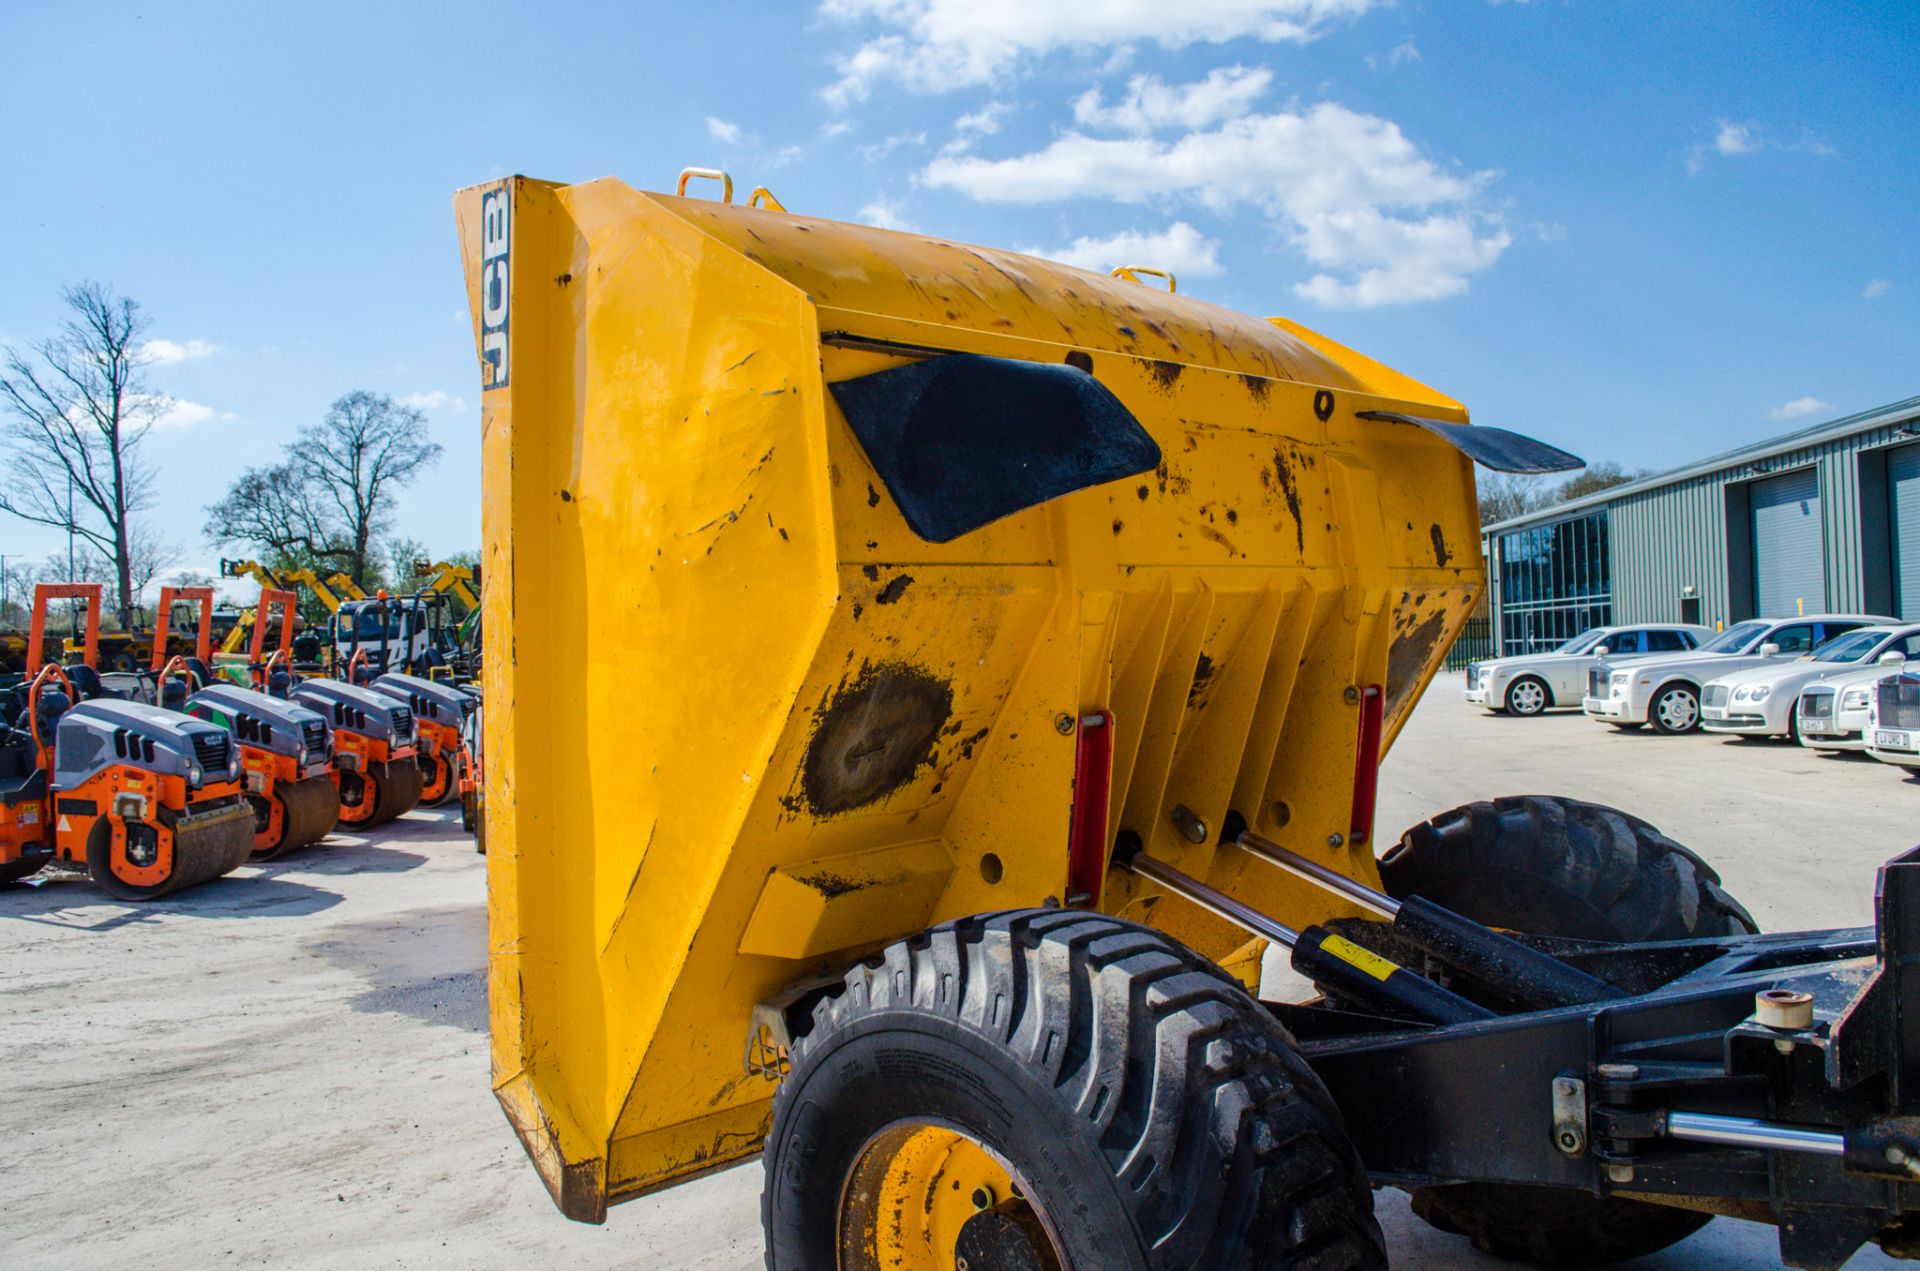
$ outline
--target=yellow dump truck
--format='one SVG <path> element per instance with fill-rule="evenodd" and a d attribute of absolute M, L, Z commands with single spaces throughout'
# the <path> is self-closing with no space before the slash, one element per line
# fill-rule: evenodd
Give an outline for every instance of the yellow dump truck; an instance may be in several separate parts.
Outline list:
<path fill-rule="evenodd" d="M 1545 797 L 1504 799 L 1444 814 L 1395 841 L 1378 839 L 1372 793 L 1380 761 L 1483 590 L 1473 459 L 1514 471 L 1578 462 L 1519 436 L 1469 426 L 1458 402 L 1289 320 L 1250 318 L 1143 281 L 1149 270 L 1106 277 L 1008 252 L 788 213 L 762 189 L 743 205 L 721 174 L 684 173 L 675 195 L 513 177 L 455 197 L 483 387 L 486 775 L 494 1087 L 510 1121 L 565 1215 L 602 1222 L 610 1204 L 763 1154 L 769 1267 L 1077 1267 L 1377 1266 L 1385 1259 L 1370 1186 L 1415 1189 L 1417 1210 L 1486 1248 L 1545 1261 L 1627 1255 L 1667 1245 L 1721 1212 L 1782 1218 L 1783 1250 L 1814 1265 L 1804 1211 L 1847 1220 L 1822 1229 L 1823 1251 L 1897 1232 L 1909 1205 L 1907 1175 L 1807 1154 L 1770 1117 L 1817 1122 L 1833 1142 L 1905 1109 L 1890 1086 L 1843 1088 L 1818 1072 L 1834 1012 L 1892 971 L 1876 960 L 1873 932 L 1772 939 L 1758 954 L 1750 920 L 1703 862 L 1634 818 Z M 1321 995 L 1304 1005 L 1257 999 L 1262 951 L 1277 942 Z M 1853 1051 L 1863 1073 L 1898 1064 L 1897 1027 Z M 724 181 L 717 200 L 686 197 L 689 177 Z M 1888 868 L 1891 891 L 1918 888 L 1910 862 Z M 1785 995 L 1786 1016 L 1756 1014 L 1767 992 Z"/>

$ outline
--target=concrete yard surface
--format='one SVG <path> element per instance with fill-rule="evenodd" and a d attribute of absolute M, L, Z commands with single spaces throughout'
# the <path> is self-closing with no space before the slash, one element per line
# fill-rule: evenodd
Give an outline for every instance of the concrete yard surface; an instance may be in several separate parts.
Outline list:
<path fill-rule="evenodd" d="M 761 1266 L 755 1163 L 615 1208 L 604 1228 L 570 1224 L 553 1208 L 489 1092 L 486 1036 L 484 864 L 450 812 L 417 812 L 367 838 L 350 836 L 143 907 L 110 901 L 74 873 L 0 892 L 0 1072 L 0 1165 L 11 1193 L 0 1211 L 0 1267 L 606 1267 L 742 1269 Z M 1445 676 L 1431 689 L 1383 771 L 1379 824 L 1391 831 L 1476 797 L 1553 792 L 1614 804 L 1639 814 L 1702 853 L 1769 930 L 1870 922 L 1875 866 L 1915 843 L 1920 781 L 1866 758 L 1830 759 L 1787 745 L 1619 733 L 1574 714 L 1511 720 L 1464 706 L 1458 676 Z M 1771 1228 L 1721 1219 L 1641 1268 L 1756 1267 L 1776 1264 Z M 1424 1268 L 1505 1267 L 1413 1218 L 1401 1193 L 1381 1191 L 1376 1201 L 1397 1265 Z M 1870 1248 L 1851 1267 L 1895 1265 Z"/>

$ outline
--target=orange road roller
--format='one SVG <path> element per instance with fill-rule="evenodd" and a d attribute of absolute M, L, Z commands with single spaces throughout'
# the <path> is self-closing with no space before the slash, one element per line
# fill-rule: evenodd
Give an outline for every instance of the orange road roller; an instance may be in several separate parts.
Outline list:
<path fill-rule="evenodd" d="M 333 745 L 332 778 L 338 792 L 339 823 L 357 829 L 368 829 L 395 819 L 419 804 L 424 782 L 411 708 L 371 689 L 331 679 L 316 678 L 298 682 L 292 689 L 292 701 L 320 715 L 330 727 Z"/>
<path fill-rule="evenodd" d="M 473 763 L 464 738 L 465 725 L 478 706 L 477 698 L 463 689 L 410 674 L 390 673 L 377 676 L 369 685 L 372 691 L 407 706 L 411 711 L 418 739 L 416 759 L 422 772 L 421 806 L 436 807 L 473 789 Z"/>
<path fill-rule="evenodd" d="M 74 682 L 61 667 L 41 667 L 27 689 L 22 713 L 0 735 L 0 881 L 18 881 L 54 859 L 83 865 L 96 885 L 122 900 L 151 900 L 227 873 L 246 861 L 253 846 L 251 813 L 241 794 L 241 758 L 227 733 L 218 726 L 148 705 L 116 700 L 75 701 Z"/>

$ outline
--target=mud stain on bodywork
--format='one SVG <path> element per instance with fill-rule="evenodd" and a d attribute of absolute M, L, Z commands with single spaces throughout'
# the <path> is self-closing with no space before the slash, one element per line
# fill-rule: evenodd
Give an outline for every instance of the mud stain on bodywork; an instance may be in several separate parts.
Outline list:
<path fill-rule="evenodd" d="M 909 782 L 920 767 L 932 761 L 937 740 L 953 712 L 952 686 L 921 669 L 905 664 L 864 667 L 856 680 L 842 685 L 822 711 L 807 750 L 802 770 L 802 792 L 809 810 L 816 816 L 832 815 L 874 803 Z"/>
<path fill-rule="evenodd" d="M 1285 450 L 1275 449 L 1272 473 L 1273 480 L 1277 484 L 1295 526 L 1297 548 L 1304 554 L 1304 528 L 1297 479 Z"/>
<path fill-rule="evenodd" d="M 1417 609 L 1404 611 L 1395 620 L 1395 629 L 1388 655 L 1385 714 L 1388 719 L 1395 718 L 1424 671 L 1445 631 L 1445 613 L 1438 611 L 1421 616 Z"/>
<path fill-rule="evenodd" d="M 1452 553 L 1449 548 L 1442 528 L 1437 522 L 1430 526 L 1430 534 L 1437 566 L 1445 568 L 1452 558 Z"/>

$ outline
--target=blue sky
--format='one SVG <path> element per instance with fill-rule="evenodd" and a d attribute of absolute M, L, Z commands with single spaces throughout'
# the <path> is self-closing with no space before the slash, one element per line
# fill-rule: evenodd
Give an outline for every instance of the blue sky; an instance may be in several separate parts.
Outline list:
<path fill-rule="evenodd" d="M 568 181 L 608 175 L 660 190 L 687 164 L 719 164 L 799 211 L 1050 253 L 1085 265 L 1170 264 L 1186 292 L 1254 313 L 1291 315 L 1461 398 L 1480 422 L 1516 427 L 1593 458 L 1655 469 L 1920 390 L 1920 24 L 1911 5 L 1300 0 L 846 0 L 773 4 L 56 4 L 9 0 L 0 12 L 0 339 L 21 343 L 52 331 L 62 284 L 95 277 L 141 300 L 154 324 L 153 384 L 179 402 L 148 443 L 163 476 L 159 513 L 185 564 L 205 569 L 219 553 L 201 538 L 202 507 L 346 391 L 363 387 L 421 403 L 447 456 L 402 509 L 399 529 L 442 553 L 478 545 L 477 379 L 449 205 L 452 190 L 512 172 Z M 0 553 L 43 554 L 63 537 L 0 517 Z"/>

